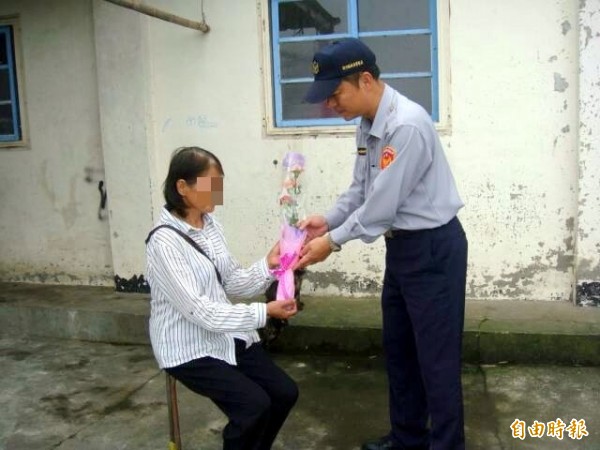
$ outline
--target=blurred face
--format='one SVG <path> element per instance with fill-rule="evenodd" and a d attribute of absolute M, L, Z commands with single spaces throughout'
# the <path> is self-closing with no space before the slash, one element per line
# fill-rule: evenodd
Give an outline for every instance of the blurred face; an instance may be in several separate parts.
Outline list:
<path fill-rule="evenodd" d="M 326 99 L 325 103 L 327 107 L 335 111 L 340 116 L 347 120 L 351 120 L 364 114 L 365 96 L 360 78 L 359 79 L 358 86 L 355 84 L 346 80 L 343 80 L 331 96 Z"/>
<path fill-rule="evenodd" d="M 178 190 L 184 199 L 187 206 L 191 209 L 196 210 L 202 213 L 214 211 L 216 205 L 223 205 L 223 177 L 220 173 L 217 168 L 211 165 L 207 171 L 201 176 L 197 177 L 196 182 L 190 185 L 184 180 L 178 180 Z"/>

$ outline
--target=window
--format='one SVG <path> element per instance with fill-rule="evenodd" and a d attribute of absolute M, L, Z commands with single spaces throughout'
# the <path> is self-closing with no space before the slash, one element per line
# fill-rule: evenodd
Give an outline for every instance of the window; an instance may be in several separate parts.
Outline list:
<path fill-rule="evenodd" d="M 313 79 L 309 65 L 316 50 L 333 40 L 349 37 L 358 37 L 376 53 L 382 80 L 421 105 L 431 114 L 435 122 L 439 120 L 438 89 L 437 0 L 270 0 L 270 11 L 274 126 L 280 128 L 342 125 L 347 123 L 323 105 L 303 103 L 303 97 Z"/>
<path fill-rule="evenodd" d="M 17 78 L 14 29 L 13 25 L 0 22 L 0 143 L 9 143 L 23 141 L 19 102 L 19 88 Z"/>

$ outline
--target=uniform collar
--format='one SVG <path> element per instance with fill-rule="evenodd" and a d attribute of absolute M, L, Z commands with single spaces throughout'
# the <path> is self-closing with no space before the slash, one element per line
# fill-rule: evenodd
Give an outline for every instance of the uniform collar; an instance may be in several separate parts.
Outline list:
<path fill-rule="evenodd" d="M 380 139 L 382 138 L 385 129 L 385 125 L 389 112 L 393 110 L 392 100 L 394 92 L 392 88 L 386 84 L 384 90 L 383 94 L 379 103 L 375 117 L 373 121 L 363 118 L 360 125 L 363 132 Z"/>

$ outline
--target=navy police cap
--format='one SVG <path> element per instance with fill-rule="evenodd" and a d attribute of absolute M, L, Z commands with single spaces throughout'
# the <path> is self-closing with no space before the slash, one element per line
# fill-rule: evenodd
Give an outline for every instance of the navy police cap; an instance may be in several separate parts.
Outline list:
<path fill-rule="evenodd" d="M 303 100 L 311 103 L 319 103 L 327 99 L 337 88 L 343 78 L 353 73 L 364 71 L 375 65 L 376 61 L 375 54 L 362 42 L 358 39 L 354 38 L 350 38 L 342 40 L 335 41 L 320 49 L 314 56 L 312 63 L 312 71 L 314 76 L 314 80 Z"/>

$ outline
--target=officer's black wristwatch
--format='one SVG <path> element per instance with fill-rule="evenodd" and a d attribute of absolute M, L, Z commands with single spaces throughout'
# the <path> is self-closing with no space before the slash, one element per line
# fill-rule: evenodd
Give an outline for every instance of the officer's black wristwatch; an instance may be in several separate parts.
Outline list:
<path fill-rule="evenodd" d="M 338 244 L 333 241 L 331 237 L 329 232 L 327 232 L 324 236 L 326 237 L 329 244 L 330 248 L 332 252 L 337 252 L 341 250 L 341 245 Z"/>

